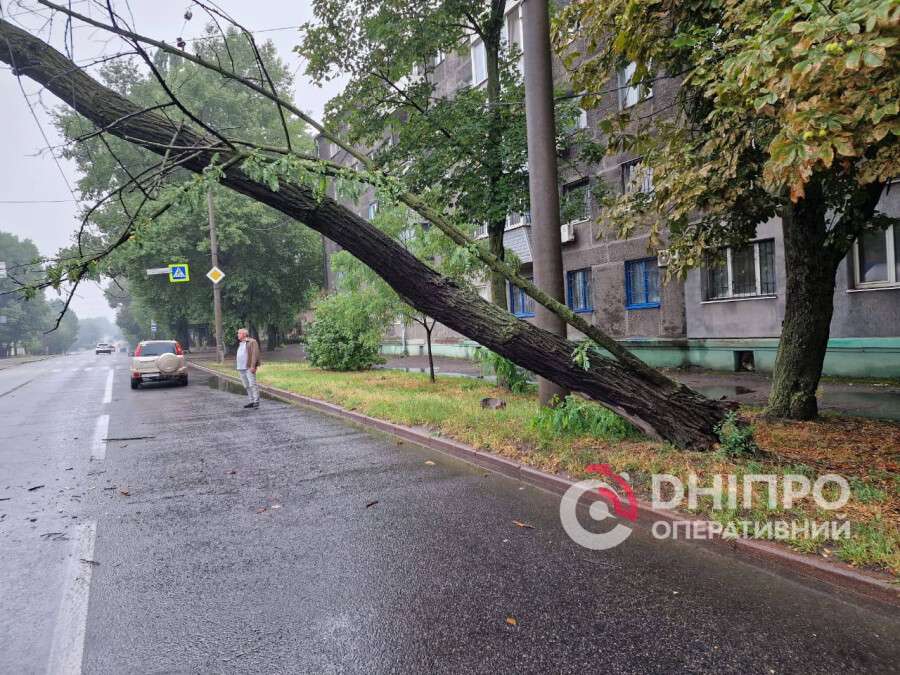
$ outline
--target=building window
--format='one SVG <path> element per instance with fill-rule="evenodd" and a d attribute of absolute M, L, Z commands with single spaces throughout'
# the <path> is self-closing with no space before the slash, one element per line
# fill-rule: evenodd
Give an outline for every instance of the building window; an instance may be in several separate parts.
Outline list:
<path fill-rule="evenodd" d="M 578 116 L 576 122 L 576 128 L 581 129 L 588 129 L 588 120 L 587 111 L 579 107 L 578 109 Z"/>
<path fill-rule="evenodd" d="M 367 218 L 370 222 L 374 219 L 378 211 L 378 201 L 374 201 L 370 202 L 367 208 Z"/>
<path fill-rule="evenodd" d="M 653 97 L 653 91 L 652 84 L 638 84 L 631 82 L 636 70 L 636 63 L 632 62 L 617 69 L 617 83 L 619 95 L 619 105 L 622 110 L 626 109 L 635 105 L 641 101 Z"/>
<path fill-rule="evenodd" d="M 509 311 L 517 317 L 529 317 L 534 316 L 534 300 L 526 294 L 524 290 L 510 283 L 509 288 Z"/>
<path fill-rule="evenodd" d="M 621 168 L 621 176 L 623 193 L 640 193 L 649 194 L 653 192 L 653 173 L 652 168 L 643 166 L 641 158 L 622 163 Z"/>
<path fill-rule="evenodd" d="M 471 43 L 470 51 L 472 74 L 472 80 L 474 85 L 479 85 L 487 79 L 486 49 L 483 42 L 479 37 Z"/>
<path fill-rule="evenodd" d="M 568 184 L 563 186 L 560 204 L 560 208 L 561 224 L 567 224 L 588 220 L 591 214 L 590 205 L 589 183 L 586 179 L 577 182 Z"/>
<path fill-rule="evenodd" d="M 660 307 L 659 269 L 656 257 L 629 261 L 625 262 L 626 309 L 639 309 Z"/>
<path fill-rule="evenodd" d="M 892 286 L 900 284 L 900 227 L 892 225 L 884 230 L 867 232 L 856 240 L 853 250 L 854 258 L 855 286 L 859 288 Z"/>
<path fill-rule="evenodd" d="M 591 295 L 591 270 L 588 268 L 567 272 L 566 278 L 567 288 L 567 303 L 570 309 L 576 312 L 588 312 L 593 311 Z"/>
<path fill-rule="evenodd" d="M 518 59 L 517 66 L 520 74 L 523 74 L 523 42 L 522 19 L 522 5 L 520 4 L 511 9 L 506 15 L 504 24 L 502 28 L 502 40 L 506 43 L 508 50 L 518 52 Z"/>
<path fill-rule="evenodd" d="M 774 260 L 774 239 L 753 242 L 744 247 L 728 247 L 720 253 L 718 259 L 709 263 L 706 268 L 706 285 L 705 300 L 713 300 L 774 295 L 776 291 Z"/>

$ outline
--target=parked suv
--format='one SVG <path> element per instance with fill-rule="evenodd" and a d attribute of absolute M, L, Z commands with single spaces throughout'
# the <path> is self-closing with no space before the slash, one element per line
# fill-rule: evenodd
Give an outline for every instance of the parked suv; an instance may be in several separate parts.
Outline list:
<path fill-rule="evenodd" d="M 149 340 L 140 342 L 135 349 L 131 364 L 131 389 L 138 389 L 143 383 L 150 382 L 172 381 L 182 386 L 187 386 L 188 382 L 187 368 L 182 347 L 176 340 Z"/>
<path fill-rule="evenodd" d="M 106 343 L 98 343 L 95 348 L 95 355 L 103 353 L 108 354 L 112 354 L 115 350 L 114 346 Z"/>

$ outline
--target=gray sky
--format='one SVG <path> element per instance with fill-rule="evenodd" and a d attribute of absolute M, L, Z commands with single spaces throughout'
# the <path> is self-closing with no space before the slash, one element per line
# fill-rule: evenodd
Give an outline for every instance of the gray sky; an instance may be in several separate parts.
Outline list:
<path fill-rule="evenodd" d="M 60 101 L 46 92 L 38 97 L 38 86 L 26 79 L 21 79 L 39 122 L 35 122 L 16 79 L 6 67 L 0 69 L 0 108 L 2 115 L 0 126 L 0 229 L 32 240 L 43 255 L 54 255 L 59 248 L 69 244 L 76 226 L 76 205 L 66 183 L 74 189 L 77 178 L 73 165 L 59 158 L 63 176 L 47 149 L 41 128 L 53 146 L 61 142 L 44 111 L 60 105 Z M 336 80 L 320 89 L 304 78 L 302 60 L 291 50 L 300 40 L 298 26 L 313 16 L 309 0 L 256 0 L 218 0 L 218 6 L 255 33 L 258 41 L 271 39 L 282 58 L 295 73 L 295 103 L 319 119 L 325 102 L 339 91 L 341 84 Z M 205 15 L 195 7 L 192 21 L 184 22 L 184 11 L 191 3 L 187 0 L 130 0 L 130 6 L 137 31 L 173 44 L 178 36 L 188 39 L 202 33 Z M 59 48 L 63 47 L 64 21 L 57 17 L 51 28 L 44 25 L 48 11 L 32 0 L 0 1 L 4 17 L 45 38 L 52 36 L 52 43 Z M 75 59 L 80 60 L 123 51 L 122 42 L 88 26 L 76 24 L 74 31 Z M 72 305 L 78 316 L 114 316 L 96 283 L 80 287 Z M 96 6 L 90 0 L 71 0 L 72 8 L 80 12 L 103 18 Z M 113 5 L 125 13 L 126 6 L 122 0 L 114 0 Z"/>

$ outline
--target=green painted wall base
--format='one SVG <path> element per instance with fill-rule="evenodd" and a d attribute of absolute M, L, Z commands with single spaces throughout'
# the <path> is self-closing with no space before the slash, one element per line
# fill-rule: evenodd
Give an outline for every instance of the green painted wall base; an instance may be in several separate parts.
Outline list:
<path fill-rule="evenodd" d="M 694 366 L 713 370 L 736 371 L 737 352 L 752 352 L 755 371 L 771 372 L 774 366 L 779 340 L 775 338 L 753 339 L 628 339 L 621 342 L 651 366 L 673 368 Z M 875 378 L 900 378 L 900 338 L 834 338 L 829 341 L 823 372 L 827 376 Z M 469 340 L 457 343 L 433 344 L 434 355 L 471 359 L 478 343 Z M 408 341 L 406 351 L 408 355 L 425 355 L 426 347 L 419 341 Z M 404 353 L 402 345 L 395 343 L 383 343 L 381 352 L 386 355 L 400 355 Z"/>
<path fill-rule="evenodd" d="M 474 359 L 474 350 L 479 346 L 477 342 L 467 340 L 457 343 L 432 343 L 432 355 L 467 359 Z M 423 340 L 408 340 L 405 349 L 401 343 L 388 342 L 382 343 L 381 350 L 382 355 L 405 356 L 427 356 L 427 348 Z"/>

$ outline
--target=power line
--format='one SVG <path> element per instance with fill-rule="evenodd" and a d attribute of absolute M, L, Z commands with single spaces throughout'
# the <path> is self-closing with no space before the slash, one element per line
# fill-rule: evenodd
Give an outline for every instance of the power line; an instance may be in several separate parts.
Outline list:
<path fill-rule="evenodd" d="M 87 200 L 69 199 L 60 199 L 56 200 L 0 200 L 0 204 L 47 204 L 70 203 L 77 203 Z"/>

